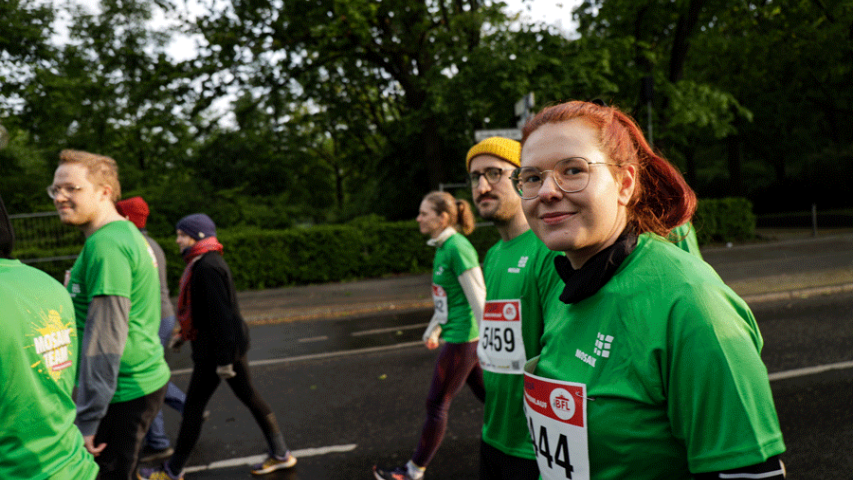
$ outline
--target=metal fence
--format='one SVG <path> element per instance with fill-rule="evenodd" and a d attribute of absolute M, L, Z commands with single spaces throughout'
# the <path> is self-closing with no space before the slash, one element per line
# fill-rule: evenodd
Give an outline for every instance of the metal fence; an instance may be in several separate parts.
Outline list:
<path fill-rule="evenodd" d="M 57 212 L 39 212 L 41 213 L 14 214 L 9 216 L 15 235 L 15 252 L 32 252 L 37 253 L 37 258 L 27 258 L 21 259 L 22 263 L 32 264 L 37 263 L 76 259 L 77 255 L 44 255 L 47 253 L 67 247 L 73 247 L 82 248 L 85 238 L 79 230 L 71 226 L 63 224 L 59 221 Z"/>

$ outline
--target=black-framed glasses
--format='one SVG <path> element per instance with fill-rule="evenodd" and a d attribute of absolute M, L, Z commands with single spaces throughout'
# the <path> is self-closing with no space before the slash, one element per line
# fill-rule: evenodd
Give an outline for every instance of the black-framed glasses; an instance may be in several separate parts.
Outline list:
<path fill-rule="evenodd" d="M 56 199 L 61 192 L 65 197 L 69 197 L 75 193 L 83 188 L 83 187 L 76 185 L 69 185 L 51 185 L 46 188 L 48 196 L 52 199 Z"/>
<path fill-rule="evenodd" d="M 547 174 L 550 172 L 555 183 L 564 193 L 574 193 L 584 190 L 589 183 L 591 166 L 598 165 L 604 165 L 619 166 L 615 164 L 602 162 L 593 162 L 581 157 L 570 157 L 557 162 L 553 169 L 542 171 L 534 167 L 521 167 L 514 170 L 510 177 L 514 189 L 522 199 L 534 199 L 538 196 Z"/>
<path fill-rule="evenodd" d="M 472 186 L 478 186 L 481 177 L 485 177 L 488 183 L 493 185 L 498 183 L 501 179 L 504 173 L 508 171 L 512 171 L 512 169 L 503 169 L 495 167 L 488 167 L 482 172 L 471 172 L 468 179 Z"/>

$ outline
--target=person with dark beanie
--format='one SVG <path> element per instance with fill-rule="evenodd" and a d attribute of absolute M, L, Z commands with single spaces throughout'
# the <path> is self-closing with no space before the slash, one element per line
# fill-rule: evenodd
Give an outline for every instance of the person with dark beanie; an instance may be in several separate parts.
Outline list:
<path fill-rule="evenodd" d="M 177 241 L 187 265 L 181 278 L 177 315 L 180 326 L 180 343 L 187 340 L 191 342 L 193 367 L 174 455 L 159 468 L 141 468 L 138 473 L 139 480 L 174 480 L 183 478 L 183 470 L 192 450 L 200 435 L 205 407 L 223 378 L 237 397 L 248 407 L 262 431 L 268 444 L 269 456 L 264 462 L 253 466 L 251 472 L 258 475 L 293 467 L 297 461 L 287 447 L 273 411 L 252 385 L 248 365 L 249 334 L 247 326 L 239 311 L 232 274 L 222 255 L 223 247 L 216 237 L 215 223 L 205 214 L 197 213 L 182 218 L 176 225 Z"/>

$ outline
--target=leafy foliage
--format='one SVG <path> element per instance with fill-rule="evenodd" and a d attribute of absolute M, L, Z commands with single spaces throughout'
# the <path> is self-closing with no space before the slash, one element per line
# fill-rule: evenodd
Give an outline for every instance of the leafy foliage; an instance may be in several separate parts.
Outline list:
<path fill-rule="evenodd" d="M 714 242 L 722 242 L 752 240 L 755 236 L 756 218 L 752 211 L 752 205 L 748 200 L 741 198 L 724 198 L 722 199 L 704 200 L 699 202 L 694 220 L 699 244 L 703 245 Z"/>
<path fill-rule="evenodd" d="M 0 152 L 0 188 L 9 207 L 17 212 L 50 210 L 43 188 L 50 182 L 58 150 L 71 147 L 109 155 L 119 160 L 124 194 L 145 196 L 152 208 L 151 228 L 168 235 L 181 215 L 206 210 L 225 228 L 253 226 L 278 229 L 298 225 L 340 223 L 372 213 L 394 221 L 412 217 L 423 194 L 443 183 L 462 183 L 463 159 L 477 129 L 514 127 L 518 119 L 512 105 L 527 92 L 535 92 L 537 107 L 566 100 L 601 98 L 634 114 L 659 149 L 684 171 L 689 182 L 703 198 L 745 196 L 759 212 L 801 208 L 815 201 L 827 207 L 851 205 L 844 182 L 851 170 L 853 91 L 848 86 L 853 67 L 853 3 L 849 0 L 794 0 L 781 3 L 752 0 L 585 0 L 574 12 L 579 31 L 569 37 L 554 28 L 508 16 L 499 0 L 202 0 L 203 13 L 191 16 L 179 0 L 102 0 L 97 15 L 75 7 L 11 0 L 0 7 L 0 121 L 12 136 L 8 147 Z M 189 34 L 198 44 L 197 56 L 186 60 L 171 57 L 167 48 L 177 34 Z M 70 17 L 68 42 L 59 46 L 50 42 L 60 16 Z M 150 19 L 165 15 L 179 22 L 152 23 Z M 655 88 L 650 96 L 641 87 L 648 78 Z"/>

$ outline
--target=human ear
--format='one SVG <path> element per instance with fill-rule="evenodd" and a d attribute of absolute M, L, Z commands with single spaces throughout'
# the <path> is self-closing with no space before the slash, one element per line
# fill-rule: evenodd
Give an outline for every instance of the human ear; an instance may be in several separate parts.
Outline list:
<path fill-rule="evenodd" d="M 623 206 L 627 206 L 633 195 L 636 185 L 636 179 L 637 167 L 633 164 L 625 164 L 620 167 L 617 179 L 618 187 L 619 185 L 618 200 L 619 204 Z"/>
<path fill-rule="evenodd" d="M 111 200 L 113 191 L 111 186 L 104 184 L 101 185 L 96 188 L 100 188 L 102 193 L 101 194 L 104 199 L 108 199 Z"/>

